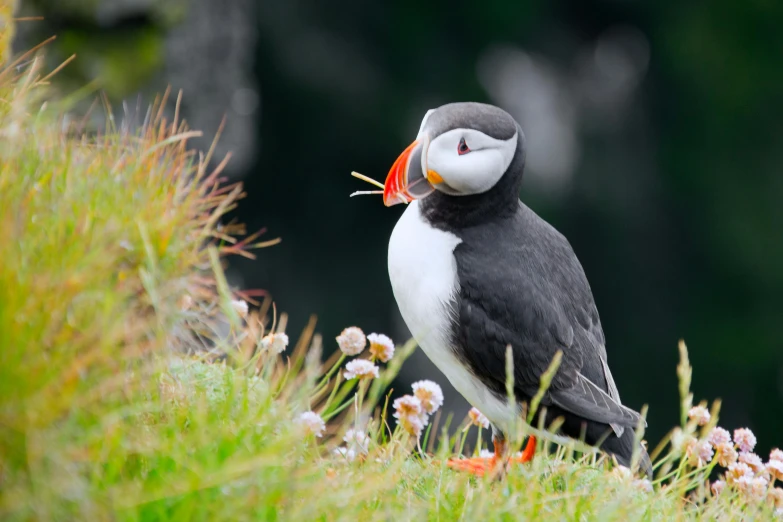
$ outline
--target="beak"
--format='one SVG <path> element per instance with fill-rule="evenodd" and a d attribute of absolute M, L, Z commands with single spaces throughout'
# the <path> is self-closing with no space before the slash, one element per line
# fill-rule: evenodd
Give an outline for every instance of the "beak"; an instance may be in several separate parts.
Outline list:
<path fill-rule="evenodd" d="M 435 189 L 425 176 L 426 168 L 426 146 L 429 140 L 425 137 L 421 140 L 417 140 L 410 144 L 400 155 L 392 166 L 385 182 L 383 198 L 387 207 L 402 203 L 407 203 L 431 194 Z"/>

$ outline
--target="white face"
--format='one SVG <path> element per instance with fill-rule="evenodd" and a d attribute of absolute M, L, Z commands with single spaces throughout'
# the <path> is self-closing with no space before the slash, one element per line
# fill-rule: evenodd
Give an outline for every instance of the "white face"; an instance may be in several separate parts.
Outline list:
<path fill-rule="evenodd" d="M 433 183 L 436 189 L 451 195 L 466 195 L 486 192 L 496 184 L 507 170 L 514 156 L 517 146 L 517 132 L 508 141 L 493 138 L 477 130 L 458 128 L 445 132 L 429 142 L 422 157 L 422 166 L 423 172 L 433 171 L 438 174 L 430 178 L 430 182 L 437 181 L 437 176 L 443 179 L 442 183 Z M 424 130 L 428 113 L 422 125 L 422 131 Z M 420 131 L 420 138 L 425 138 L 424 133 Z"/>

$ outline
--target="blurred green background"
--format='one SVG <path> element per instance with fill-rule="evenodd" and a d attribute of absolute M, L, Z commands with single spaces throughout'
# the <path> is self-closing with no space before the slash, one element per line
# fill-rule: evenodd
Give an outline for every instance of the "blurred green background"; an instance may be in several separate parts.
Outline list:
<path fill-rule="evenodd" d="M 44 21 L 20 22 L 17 51 L 56 33 L 49 57 L 53 64 L 76 52 L 78 58 L 57 78 L 64 89 L 75 89 L 97 78 L 117 108 L 132 113 L 168 85 L 184 91 L 183 113 L 192 126 L 206 131 L 205 147 L 225 114 L 229 119 L 219 152 L 234 151 L 229 176 L 245 182 L 248 195 L 237 214 L 254 229 L 268 227 L 268 237 L 282 237 L 282 244 L 260 252 L 258 262 L 235 261 L 230 272 L 234 284 L 270 290 L 294 334 L 313 312 L 327 340 L 349 325 L 385 332 L 401 343 L 408 335 L 396 309 L 386 271 L 386 245 L 401 208 L 385 209 L 379 198 L 347 198 L 352 191 L 369 188 L 348 175 L 353 169 L 382 180 L 399 152 L 411 141 L 426 110 L 451 101 L 472 100 L 497 104 L 516 116 L 528 137 L 529 163 L 521 198 L 568 237 L 587 272 L 604 326 L 611 365 L 624 402 L 633 407 L 650 404 L 648 438 L 654 443 L 679 420 L 676 380 L 677 340 L 686 339 L 694 368 L 694 400 L 722 398 L 724 427 L 750 426 L 759 435 L 759 453 L 783 444 L 783 204 L 783 38 L 783 3 L 768 0 L 692 2 L 483 0 L 414 2 L 198 0 L 24 0 L 19 16 L 44 16 Z M 420 352 L 395 388 L 402 394 L 411 380 L 427 377 L 444 384 L 448 408 L 462 416 L 468 407 Z"/>

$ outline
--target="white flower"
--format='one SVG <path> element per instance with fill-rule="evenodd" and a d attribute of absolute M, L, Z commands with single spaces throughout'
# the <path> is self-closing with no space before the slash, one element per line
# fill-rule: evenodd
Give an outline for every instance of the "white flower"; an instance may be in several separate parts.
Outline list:
<path fill-rule="evenodd" d="M 361 359 L 356 359 L 347 363 L 345 367 L 344 377 L 348 380 L 356 378 L 362 379 L 363 378 L 378 378 L 379 374 L 379 368 L 370 361 Z"/>
<path fill-rule="evenodd" d="M 398 398 L 393 402 L 393 406 L 397 412 L 393 415 L 397 418 L 401 416 L 415 415 L 419 416 L 424 415 L 421 402 L 417 397 L 409 395 L 405 395 Z"/>
<path fill-rule="evenodd" d="M 716 496 L 720 495 L 723 491 L 726 485 L 725 481 L 721 480 L 717 480 L 712 483 L 711 488 L 712 493 L 715 497 Z"/>
<path fill-rule="evenodd" d="M 739 455 L 738 461 L 746 464 L 757 474 L 762 472 L 766 469 L 761 459 L 757 454 L 749 452 L 742 452 Z"/>
<path fill-rule="evenodd" d="M 371 343 L 369 349 L 372 356 L 385 363 L 389 361 L 393 357 L 395 349 L 393 341 L 387 336 L 383 334 L 372 333 L 367 336 L 367 340 Z"/>
<path fill-rule="evenodd" d="M 757 440 L 755 436 L 751 430 L 746 428 L 739 428 L 734 431 L 734 441 L 741 452 L 751 452 L 755 447 Z"/>
<path fill-rule="evenodd" d="M 343 439 L 346 443 L 349 449 L 356 452 L 366 454 L 368 451 L 370 438 L 362 431 L 360 430 L 349 429 L 346 433 Z"/>
<path fill-rule="evenodd" d="M 395 411 L 393 416 L 397 419 L 397 423 L 400 425 L 410 434 L 418 437 L 428 421 L 427 415 L 424 411 L 421 402 L 416 396 L 406 395 L 395 400 L 393 404 Z"/>
<path fill-rule="evenodd" d="M 687 449 L 690 445 L 694 443 L 695 439 L 693 436 L 685 432 L 681 428 L 677 427 L 673 429 L 671 437 L 671 445 L 673 449 L 677 452 Z"/>
<path fill-rule="evenodd" d="M 494 452 L 487 449 L 481 449 L 479 453 L 479 457 L 482 458 L 491 458 L 494 456 Z"/>
<path fill-rule="evenodd" d="M 696 467 L 700 467 L 709 463 L 713 456 L 713 449 L 711 444 L 705 440 L 690 439 L 686 444 L 686 455 L 688 456 L 690 464 Z"/>
<path fill-rule="evenodd" d="M 783 481 L 783 461 L 779 460 L 770 460 L 766 465 L 766 469 L 770 474 L 772 476 L 778 480 Z"/>
<path fill-rule="evenodd" d="M 737 480 L 736 485 L 737 489 L 742 492 L 745 496 L 751 500 L 758 501 L 762 500 L 766 496 L 768 484 L 768 480 L 763 477 L 754 477 L 746 475 L 746 476 L 741 477 Z"/>
<path fill-rule="evenodd" d="M 441 387 L 435 382 L 428 380 L 422 380 L 412 384 L 412 387 L 414 394 L 421 402 L 423 410 L 428 414 L 432 414 L 438 410 L 443 405 L 444 399 Z"/>
<path fill-rule="evenodd" d="M 633 474 L 629 468 L 621 465 L 612 468 L 611 475 L 620 480 L 623 481 L 629 480 L 633 478 Z"/>
<path fill-rule="evenodd" d="M 636 479 L 632 481 L 633 486 L 642 491 L 649 493 L 653 493 L 653 488 L 652 484 L 650 480 L 645 478 L 646 479 Z"/>
<path fill-rule="evenodd" d="M 699 426 L 705 426 L 709 421 L 711 416 L 709 412 L 706 407 L 702 406 L 694 406 L 689 410 L 688 414 L 689 418 L 696 421 Z"/>
<path fill-rule="evenodd" d="M 717 449 L 717 446 L 721 444 L 732 443 L 731 437 L 728 431 L 723 428 L 719 427 L 714 427 L 711 431 L 708 437 L 709 442 Z"/>
<path fill-rule="evenodd" d="M 317 437 L 322 437 L 325 430 L 325 422 L 319 415 L 311 411 L 307 411 L 299 415 L 298 422 L 305 430 L 309 434 L 311 434 Z"/>
<path fill-rule="evenodd" d="M 770 490 L 768 494 L 768 500 L 774 507 L 779 508 L 783 508 L 783 489 L 779 488 L 780 487 L 775 487 Z"/>
<path fill-rule="evenodd" d="M 192 297 L 188 294 L 183 294 L 180 299 L 178 303 L 181 311 L 186 311 L 190 309 L 193 305 L 193 301 Z"/>
<path fill-rule="evenodd" d="M 771 450 L 769 458 L 770 461 L 775 460 L 783 462 L 783 450 L 776 448 L 772 450 Z"/>
<path fill-rule="evenodd" d="M 247 317 L 249 308 L 247 302 L 243 300 L 232 300 L 231 305 L 232 307 L 240 317 L 245 318 Z"/>
<path fill-rule="evenodd" d="M 724 442 L 726 443 L 721 443 L 715 446 L 716 454 L 717 461 L 720 466 L 727 467 L 737 461 L 738 455 L 736 450 L 733 445 L 729 442 Z"/>
<path fill-rule="evenodd" d="M 752 477 L 753 473 L 752 469 L 747 464 L 740 462 L 736 462 L 728 466 L 725 476 L 727 483 L 732 484 L 737 482 L 740 478 L 745 477 Z"/>
<path fill-rule="evenodd" d="M 489 427 L 489 421 L 476 407 L 472 407 L 468 414 L 471 420 L 472 424 L 486 429 Z"/>
<path fill-rule="evenodd" d="M 289 341 L 287 334 L 283 333 L 276 333 L 274 334 L 269 334 L 264 337 L 261 342 L 262 347 L 277 354 L 282 353 L 288 345 Z"/>
<path fill-rule="evenodd" d="M 346 355 L 351 356 L 360 354 L 365 349 L 366 343 L 366 339 L 365 335 L 361 329 L 356 326 L 345 328 L 336 339 L 340 350 Z"/>
<path fill-rule="evenodd" d="M 354 460 L 356 456 L 356 452 L 352 449 L 344 447 L 338 447 L 333 450 L 333 453 L 340 456 L 344 458 L 349 462 Z"/>
<path fill-rule="evenodd" d="M 422 419 L 422 417 L 409 416 L 398 419 L 398 423 L 410 434 L 417 437 L 419 437 L 426 424 Z"/>

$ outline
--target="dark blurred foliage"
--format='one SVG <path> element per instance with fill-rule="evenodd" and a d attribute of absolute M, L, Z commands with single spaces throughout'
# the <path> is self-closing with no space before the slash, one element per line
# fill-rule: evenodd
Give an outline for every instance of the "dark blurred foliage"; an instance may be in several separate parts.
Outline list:
<path fill-rule="evenodd" d="M 568 237 L 588 273 L 606 333 L 610 362 L 624 402 L 634 407 L 649 403 L 649 438 L 655 443 L 679 418 L 676 379 L 677 339 L 686 339 L 694 368 L 694 399 L 723 398 L 723 426 L 748 425 L 758 433 L 761 453 L 783 442 L 783 337 L 783 70 L 783 3 L 766 0 L 691 2 L 485 0 L 481 2 L 372 2 L 132 1 L 30 0 L 25 9 L 47 15 L 47 20 L 25 28 L 26 42 L 58 33 L 58 55 L 80 54 L 64 78 L 83 83 L 99 75 L 115 101 L 160 90 L 168 83 L 185 90 L 186 115 L 215 129 L 222 114 L 228 113 L 229 147 L 240 151 L 243 158 L 231 173 L 245 181 L 248 194 L 238 213 L 253 228 L 265 227 L 284 242 L 260 253 L 258 262 L 234 262 L 232 276 L 242 286 L 269 289 L 295 332 L 314 313 L 327 340 L 348 324 L 390 333 L 401 342 L 407 333 L 397 314 L 386 271 L 387 240 L 402 208 L 385 209 L 378 198 L 347 198 L 351 191 L 370 188 L 348 175 L 352 169 L 382 180 L 398 153 L 413 139 L 425 110 L 451 101 L 472 100 L 498 104 L 517 116 L 528 138 L 530 162 L 522 199 Z M 408 368 L 408 379 L 427 377 L 446 384 L 421 353 Z M 450 391 L 450 404 L 461 417 L 467 407 Z M 177 53 L 166 43 L 177 34 Z"/>

